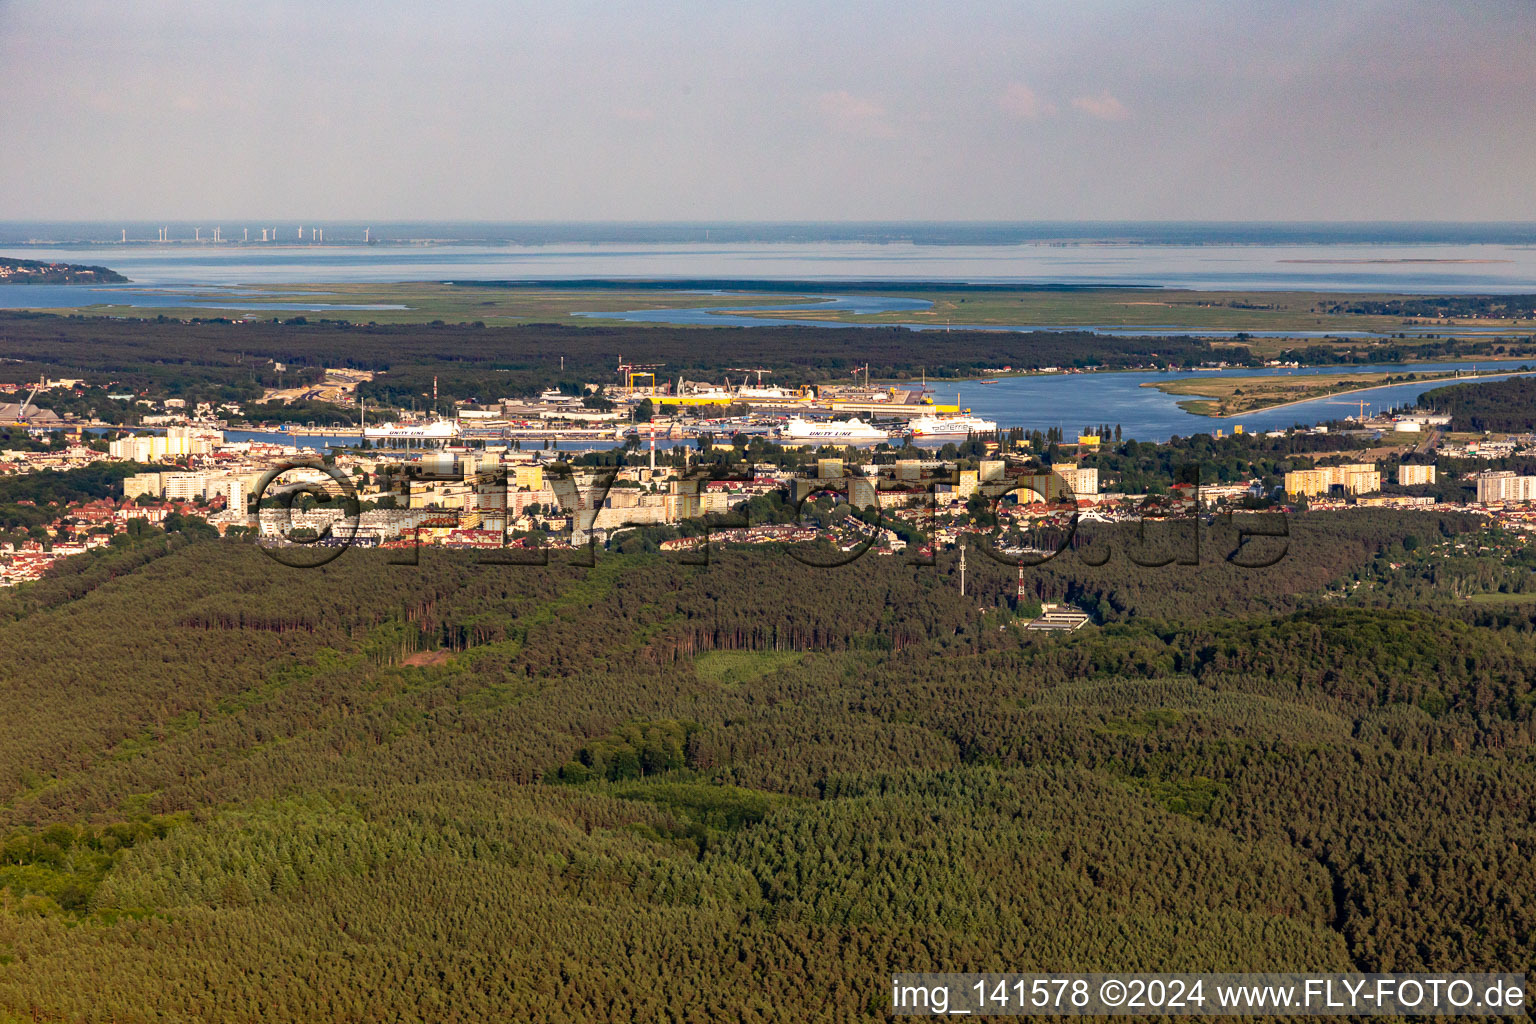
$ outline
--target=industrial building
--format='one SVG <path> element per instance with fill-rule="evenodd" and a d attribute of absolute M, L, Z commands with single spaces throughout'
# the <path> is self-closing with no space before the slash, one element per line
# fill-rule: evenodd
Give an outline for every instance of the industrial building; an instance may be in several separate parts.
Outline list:
<path fill-rule="evenodd" d="M 1067 605 L 1046 603 L 1042 607 L 1042 614 L 1025 625 L 1026 630 L 1071 632 L 1081 628 L 1091 621 L 1087 614 L 1076 608 Z"/>

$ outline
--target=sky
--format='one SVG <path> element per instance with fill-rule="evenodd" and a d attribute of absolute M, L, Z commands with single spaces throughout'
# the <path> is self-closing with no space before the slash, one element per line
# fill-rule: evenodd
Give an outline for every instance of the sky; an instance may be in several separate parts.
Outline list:
<path fill-rule="evenodd" d="M 415 0 L 0 0 L 0 219 L 76 220 L 225 218 L 395 220 L 1536 220 L 1536 3 L 1483 0 L 1233 0 L 1057 0 L 650 2 L 569 0 L 426 3 Z"/>

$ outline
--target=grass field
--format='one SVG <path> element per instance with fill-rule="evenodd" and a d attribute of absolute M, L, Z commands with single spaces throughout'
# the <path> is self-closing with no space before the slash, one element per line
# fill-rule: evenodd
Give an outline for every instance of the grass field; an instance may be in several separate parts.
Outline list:
<path fill-rule="evenodd" d="M 859 324 L 927 323 L 957 328 L 1032 325 L 1057 328 L 1110 326 L 1196 330 L 1299 332 L 1294 336 L 1215 339 L 1213 345 L 1242 345 L 1265 359 L 1295 346 L 1302 332 L 1370 332 L 1390 335 L 1412 327 L 1448 336 L 1477 337 L 1459 327 L 1509 327 L 1510 336 L 1521 340 L 1509 346 L 1508 355 L 1536 354 L 1536 328 L 1531 321 L 1408 321 L 1403 318 L 1324 312 L 1338 295 L 1304 292 L 1212 292 L 1126 288 L 999 291 L 899 291 L 900 296 L 931 301 L 930 309 L 864 315 L 841 310 L 784 311 L 763 308 L 813 300 L 815 295 L 784 293 L 740 295 L 727 298 L 695 291 L 616 287 L 465 286 L 439 282 L 374 282 L 253 287 L 241 293 L 240 305 L 224 309 L 197 307 L 155 308 L 97 304 L 55 309 L 59 313 L 146 318 L 236 317 L 242 315 L 342 319 L 365 323 L 481 322 L 494 326 L 536 322 L 599 325 L 621 322 L 600 317 L 574 317 L 574 313 L 725 306 L 738 315 Z M 1382 339 L 1306 337 L 1306 344 L 1348 350 L 1380 346 Z M 401 309 L 301 311 L 270 308 L 300 302 L 352 305 L 395 305 Z M 884 294 L 867 286 L 849 293 Z"/>
<path fill-rule="evenodd" d="M 1466 599 L 1468 603 L 1481 605 L 1498 606 L 1536 604 L 1536 593 L 1506 593 L 1495 592 L 1469 595 Z"/>
<path fill-rule="evenodd" d="M 935 303 L 930 310 L 863 315 L 843 311 L 825 312 L 807 311 L 756 315 L 863 323 L 922 322 L 959 325 L 1142 326 L 1175 326 L 1196 329 L 1287 331 L 1355 330 L 1389 333 L 1424 324 L 1395 317 L 1321 312 L 1321 307 L 1338 300 L 1337 294 L 1309 292 L 1230 292 L 1110 288 L 1093 290 L 1031 290 L 1015 292 L 927 292 L 903 293 Z M 1457 326 L 1508 326 L 1517 333 L 1530 334 L 1534 328 L 1530 321 L 1469 320 L 1434 322 L 1453 334 Z M 1390 298 L 1394 296 L 1350 296 L 1361 300 Z M 741 312 L 746 315 L 757 313 L 744 305 Z"/>
<path fill-rule="evenodd" d="M 580 310 L 601 312 L 720 305 L 721 298 L 689 291 L 541 288 L 502 288 L 468 287 L 436 282 L 299 284 L 243 291 L 238 305 L 223 307 L 151 307 L 99 304 L 44 310 L 52 312 L 151 319 L 162 315 L 173 318 L 263 316 L 341 319 L 364 323 L 482 322 L 498 326 L 522 323 L 568 323 L 588 325 L 623 322 L 572 315 Z M 304 311 L 270 307 L 305 302 L 341 305 L 399 305 L 402 309 Z M 755 304 L 803 301 L 803 296 L 773 296 L 732 299 L 747 308 Z"/>

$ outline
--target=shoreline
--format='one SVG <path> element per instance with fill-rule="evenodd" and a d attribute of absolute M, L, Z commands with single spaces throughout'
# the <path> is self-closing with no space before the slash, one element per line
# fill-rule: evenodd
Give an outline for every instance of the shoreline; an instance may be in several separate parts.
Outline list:
<path fill-rule="evenodd" d="M 999 372 L 986 377 L 948 378 L 934 378 L 929 380 L 929 385 L 939 382 L 947 385 L 981 384 L 983 380 L 1064 376 L 1111 373 L 1146 373 L 1177 374 L 1185 376 L 1221 372 L 1225 369 L 1250 369 L 1258 371 L 1277 368 L 1265 367 L 1245 367 L 1230 363 L 1228 367 L 1182 368 L 1171 371 L 1155 367 L 1151 368 L 1118 367 L 1051 371 L 1017 371 Z M 1484 366 L 1501 361 L 1533 366 L 1532 373 L 1536 373 L 1536 357 L 1507 357 L 1503 359 L 1491 358 L 1469 358 L 1446 357 L 1432 360 L 1416 360 L 1412 362 L 1458 363 L 1474 366 Z M 1321 370 L 1336 369 L 1340 372 L 1347 372 L 1353 364 L 1301 363 L 1285 369 L 1306 370 L 1314 369 Z M 900 386 L 916 382 L 887 379 L 873 382 Z M 1491 370 L 1492 376 L 1519 372 L 1518 370 Z M 1167 382 L 1147 382 L 1140 386 L 1156 388 Z M 1400 386 L 1409 382 L 1404 381 L 1389 385 L 1373 385 L 1371 389 L 1388 386 Z M 1367 365 L 1392 365 L 1389 363 L 1372 363 Z M 1297 404 L 1288 401 L 1282 405 Z M 1303 399 L 1295 401 L 1310 401 L 1313 399 Z M 1261 373 L 1257 376 L 1271 376 Z"/>
<path fill-rule="evenodd" d="M 1243 416 L 1256 415 L 1331 398 L 1417 384 L 1442 385 L 1514 376 L 1536 375 L 1536 368 L 1524 371 L 1516 369 L 1464 376 L 1451 376 L 1428 378 L 1416 381 L 1399 381 L 1337 391 L 1229 413 L 1201 412 L 1189 408 L 1180 402 L 1179 407 L 1191 415 L 1213 419 L 1230 419 Z M 1218 399 L 1195 395 L 1181 396 L 1184 400 L 1194 402 L 1214 402 Z M 1165 394 L 1174 394 L 1163 390 L 1158 383 L 1147 382 L 1139 386 L 1155 388 Z"/>

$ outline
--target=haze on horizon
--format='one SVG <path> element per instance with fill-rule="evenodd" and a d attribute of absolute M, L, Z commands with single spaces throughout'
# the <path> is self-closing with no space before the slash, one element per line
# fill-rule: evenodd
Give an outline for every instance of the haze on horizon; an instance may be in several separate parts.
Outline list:
<path fill-rule="evenodd" d="M 425 4 L 255 0 L 239 3 L 0 0 L 0 179 L 0 220 L 174 219 L 188 216 L 427 220 L 1536 220 L 1536 134 L 1530 122 L 1536 71 L 1522 42 L 1536 37 L 1536 6 L 1523 2 L 1242 2 L 1096 0 L 1067 4 L 964 0 L 955 4 L 851 2 L 832 9 L 802 0 L 726 5 L 700 3 Z"/>

